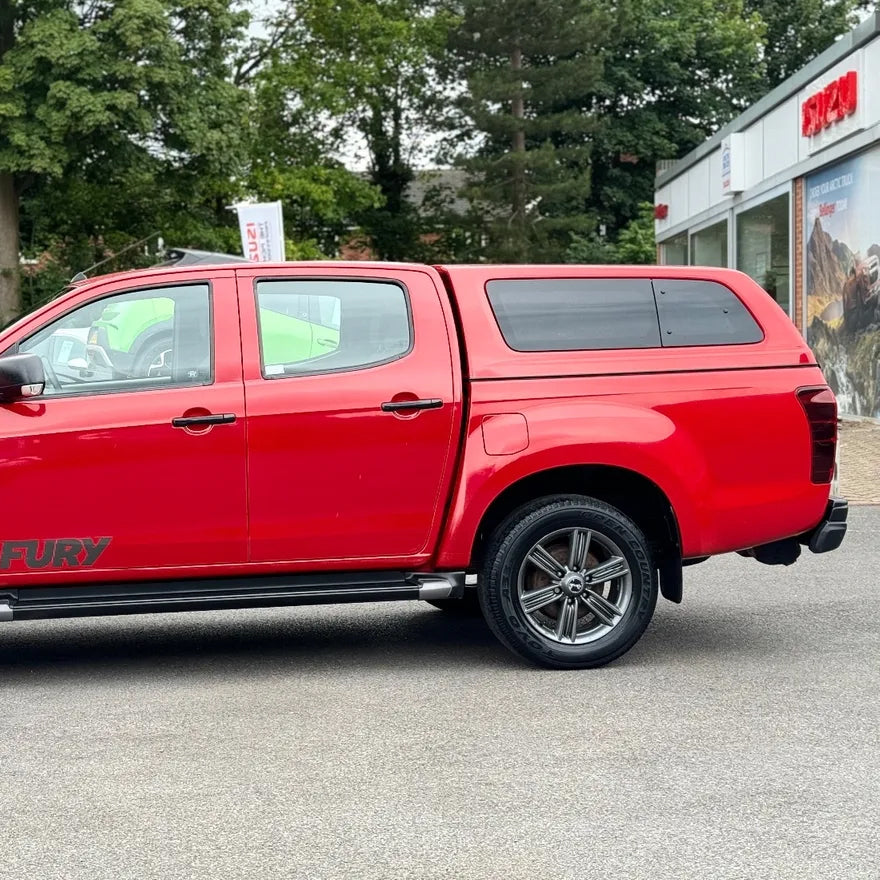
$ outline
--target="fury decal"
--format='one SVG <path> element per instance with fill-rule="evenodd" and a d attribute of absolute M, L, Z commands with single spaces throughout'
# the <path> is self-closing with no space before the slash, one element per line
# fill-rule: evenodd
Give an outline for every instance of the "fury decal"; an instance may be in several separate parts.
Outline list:
<path fill-rule="evenodd" d="M 7 570 L 21 563 L 29 570 L 91 567 L 96 563 L 113 540 L 109 536 L 96 539 L 87 538 L 75 539 L 60 539 L 9 541 L 0 542 L 0 570 Z"/>

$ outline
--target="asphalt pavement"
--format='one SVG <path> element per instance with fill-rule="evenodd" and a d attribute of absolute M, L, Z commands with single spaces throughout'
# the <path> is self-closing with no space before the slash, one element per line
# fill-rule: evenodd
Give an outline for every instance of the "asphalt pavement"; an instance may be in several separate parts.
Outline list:
<path fill-rule="evenodd" d="M 432 878 L 523 880 L 605 878 L 767 878 L 785 880 L 880 878 L 880 506 L 855 509 L 844 549 L 823 557 L 806 556 L 791 568 L 771 568 L 737 556 L 713 559 L 686 572 L 684 605 L 661 602 L 649 631 L 628 655 L 602 671 L 556 672 L 531 668 L 504 651 L 479 620 L 459 621 L 418 602 L 0 624 L 0 878 L 51 880 L 145 878 Z"/>

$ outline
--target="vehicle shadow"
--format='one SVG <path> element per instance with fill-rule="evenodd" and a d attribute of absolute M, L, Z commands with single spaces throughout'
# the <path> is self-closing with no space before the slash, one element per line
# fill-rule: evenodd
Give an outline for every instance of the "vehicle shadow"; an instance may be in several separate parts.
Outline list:
<path fill-rule="evenodd" d="M 146 675 L 159 672 L 189 675 L 248 674 L 349 666 L 356 668 L 397 668 L 422 665 L 503 664 L 508 660 L 481 618 L 453 617 L 417 603 L 394 603 L 395 608 L 384 606 L 340 606 L 224 612 L 204 612 L 13 623 L 0 629 L 0 664 L 6 684 L 20 676 L 85 673 Z"/>
<path fill-rule="evenodd" d="M 169 675 L 175 678 L 273 674 L 324 674 L 329 670 L 448 670 L 531 669 L 499 644 L 481 618 L 456 617 L 417 603 L 395 603 L 391 605 L 341 606 L 217 613 L 213 612 L 14 623 L 0 627 L 0 668 L 3 672 L 3 685 L 62 677 L 132 677 Z M 658 614 L 639 643 L 610 668 L 627 668 L 691 662 L 699 656 L 756 656 L 771 650 L 777 635 L 743 617 L 720 619 L 708 609 L 658 608 Z"/>

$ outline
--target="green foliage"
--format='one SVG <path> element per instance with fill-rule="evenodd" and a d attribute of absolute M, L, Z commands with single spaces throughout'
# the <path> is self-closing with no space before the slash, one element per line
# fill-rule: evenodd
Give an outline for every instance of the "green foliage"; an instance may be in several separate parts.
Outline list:
<path fill-rule="evenodd" d="M 299 19 L 289 20 L 282 14 L 275 23 L 273 32 L 252 48 L 254 57 L 261 60 L 251 69 L 248 84 L 251 105 L 250 120 L 250 161 L 245 187 L 253 196 L 269 200 L 279 199 L 284 203 L 285 226 L 298 242 L 312 241 L 320 255 L 333 256 L 357 223 L 359 213 L 382 204 L 382 195 L 371 182 L 347 169 L 330 155 L 338 145 L 339 135 L 327 131 L 326 116 L 330 107 L 336 108 L 336 99 L 320 98 L 318 88 L 310 88 L 307 73 L 302 70 L 294 53 L 300 26 Z"/>
<path fill-rule="evenodd" d="M 225 200 L 234 195 L 246 161 L 247 96 L 231 82 L 231 53 L 243 38 L 248 16 L 234 5 L 218 0 L 128 0 L 81 3 L 46 0 L 39 4 L 16 4 L 0 62 L 0 173 L 13 173 L 17 197 L 21 200 L 22 248 L 27 257 L 51 252 L 53 263 L 71 269 L 97 262 L 117 247 L 160 229 L 167 237 L 185 236 L 183 244 L 209 245 L 209 241 L 228 240 L 232 222 L 223 209 Z"/>
<path fill-rule="evenodd" d="M 654 209 L 652 204 L 649 202 L 640 204 L 638 216 L 627 224 L 618 237 L 617 248 L 620 262 L 628 264 L 655 264 L 657 255 L 654 232 Z"/>
<path fill-rule="evenodd" d="M 654 236 L 653 204 L 643 202 L 639 207 L 638 216 L 627 224 L 618 237 L 615 243 L 595 234 L 584 236 L 574 235 L 565 255 L 565 262 L 581 264 L 652 264 L 656 262 L 656 248 Z"/>
<path fill-rule="evenodd" d="M 321 132 L 325 154 L 342 152 L 356 132 L 366 147 L 369 169 L 367 177 L 381 198 L 372 197 L 364 187 L 357 193 L 350 187 L 347 208 L 365 230 L 380 258 L 403 259 L 418 249 L 419 218 L 404 194 L 413 177 L 412 154 L 425 118 L 429 117 L 439 99 L 432 73 L 435 59 L 444 43 L 451 18 L 423 0 L 298 0 L 285 6 L 276 23 L 279 38 L 273 64 L 263 79 L 285 107 L 292 107 L 300 126 Z"/>
<path fill-rule="evenodd" d="M 684 155 L 757 98 L 764 88 L 761 49 L 764 26 L 757 14 L 745 14 L 742 0 L 624 0 L 614 7 L 614 24 L 604 48 L 605 74 L 599 88 L 589 97 L 597 120 L 593 158 L 593 206 L 612 234 L 638 215 L 638 205 L 653 198 L 656 161 Z"/>
<path fill-rule="evenodd" d="M 602 80 L 603 68 L 600 48 L 609 19 L 601 8 L 573 0 L 464 0 L 460 8 L 461 24 L 450 34 L 450 48 L 460 74 L 467 82 L 467 93 L 459 104 L 463 119 L 468 120 L 478 137 L 476 156 L 458 159 L 475 181 L 468 194 L 474 203 L 485 208 L 487 240 L 486 258 L 508 261 L 553 261 L 561 258 L 572 232 L 586 234 L 594 225 L 589 210 L 591 136 L 596 122 L 582 107 Z"/>
<path fill-rule="evenodd" d="M 565 253 L 564 261 L 568 263 L 588 265 L 594 264 L 603 265 L 621 263 L 616 245 L 605 238 L 594 233 L 587 235 L 573 235 L 571 242 Z"/>
<path fill-rule="evenodd" d="M 766 25 L 766 34 L 764 58 L 764 89 L 768 91 L 793 74 L 834 42 L 837 37 L 852 28 L 858 21 L 858 11 L 870 8 L 871 0 L 745 0 L 746 12 L 759 15 Z"/>

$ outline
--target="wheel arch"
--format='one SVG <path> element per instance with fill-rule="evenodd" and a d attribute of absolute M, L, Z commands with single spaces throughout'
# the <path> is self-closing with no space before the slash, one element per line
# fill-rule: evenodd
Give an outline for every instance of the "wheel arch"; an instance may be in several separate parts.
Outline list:
<path fill-rule="evenodd" d="M 616 507 L 638 524 L 652 543 L 673 547 L 680 553 L 681 540 L 678 523 L 671 501 L 658 485 L 640 473 L 622 467 L 607 465 L 586 464 L 561 466 L 533 473 L 514 482 L 497 495 L 483 515 L 472 543 L 471 554 L 473 560 L 478 561 L 489 534 L 520 506 L 542 497 L 579 494 L 596 498 Z"/>

